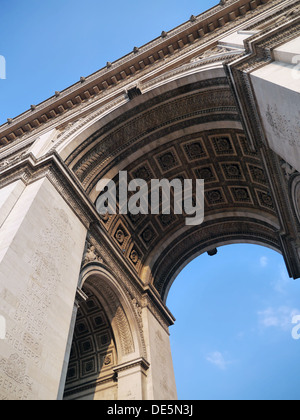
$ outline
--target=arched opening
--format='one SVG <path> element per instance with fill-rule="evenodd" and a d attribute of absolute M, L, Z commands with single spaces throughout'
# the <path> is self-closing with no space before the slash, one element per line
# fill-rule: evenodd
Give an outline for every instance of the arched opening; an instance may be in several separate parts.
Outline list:
<path fill-rule="evenodd" d="M 66 399 L 78 400 L 117 399 L 118 393 L 116 377 L 115 373 L 113 369 L 118 363 L 118 355 L 114 335 L 107 316 L 104 309 L 96 295 L 86 286 L 82 289 L 86 296 L 87 300 L 81 302 L 77 315 L 66 381 L 64 397 Z"/>
<path fill-rule="evenodd" d="M 86 260 L 83 263 L 80 286 L 81 290 L 77 300 L 78 310 L 72 340 L 70 355 L 66 354 L 69 361 L 65 385 L 64 398 L 72 400 L 113 400 L 126 399 L 133 395 L 139 399 L 144 399 L 146 372 L 149 366 L 144 361 L 145 354 L 141 332 L 137 322 L 133 307 L 120 281 L 105 268 L 103 263 Z"/>
<path fill-rule="evenodd" d="M 73 129 L 62 138 L 58 151 L 69 168 L 77 178 L 92 202 L 96 204 L 101 192 L 97 189 L 100 179 L 112 179 L 119 190 L 119 171 L 127 171 L 129 181 L 139 178 L 150 184 L 152 179 L 183 180 L 205 179 L 205 222 L 198 230 L 186 227 L 184 215 L 177 215 L 172 207 L 170 215 L 109 215 L 102 217 L 101 224 L 145 284 L 154 284 L 164 301 L 171 275 L 173 279 L 181 265 L 197 253 L 205 252 L 214 242 L 244 241 L 261 243 L 283 252 L 290 275 L 297 278 L 297 258 L 295 244 L 285 234 L 287 227 L 282 227 L 281 211 L 289 212 L 288 205 L 283 199 L 285 192 L 284 172 L 280 173 L 280 159 L 267 149 L 254 150 L 242 126 L 236 103 L 225 74 L 223 66 L 195 70 L 191 75 L 184 66 L 175 81 L 172 77 L 157 81 L 146 89 L 143 94 L 114 108 L 110 114 L 98 112 L 80 123 L 79 129 Z M 275 167 L 273 174 L 266 162 L 271 160 Z M 276 196 L 272 181 L 275 177 L 278 181 Z"/>
<path fill-rule="evenodd" d="M 171 331 L 171 345 L 179 399 L 213 400 L 252 399 L 299 399 L 299 342 L 292 339 L 292 317 L 300 314 L 300 285 L 288 276 L 282 256 L 270 249 L 261 246 L 245 244 L 237 244 L 218 248 L 218 254 L 212 257 L 204 254 L 190 262 L 178 276 L 170 289 L 167 304 L 177 320 Z"/>
<path fill-rule="evenodd" d="M 153 388 L 158 393 L 168 383 L 159 377 L 167 359 L 153 350 L 152 330 L 145 323 L 147 312 L 155 312 L 153 323 L 157 328 L 162 327 L 166 338 L 168 327 L 172 321 L 165 306 L 170 287 L 183 267 L 195 257 L 224 245 L 241 243 L 258 244 L 283 253 L 289 276 L 298 277 L 298 254 L 292 215 L 287 195 L 287 183 L 280 158 L 264 145 L 256 149 L 250 142 L 241 120 L 236 101 L 223 66 L 217 64 L 210 67 L 192 69 L 182 66 L 176 75 L 168 74 L 141 89 L 142 94 L 127 101 L 123 99 L 113 105 L 109 113 L 107 108 L 99 109 L 66 130 L 58 145 L 58 152 L 90 200 L 96 207 L 101 192 L 98 188 L 99 180 L 112 179 L 119 191 L 119 171 L 127 172 L 129 182 L 138 179 L 150 184 L 152 180 L 192 180 L 205 179 L 205 222 L 199 226 L 186 226 L 184 214 L 176 214 L 174 202 L 170 214 L 105 214 L 98 215 L 91 229 L 95 243 L 105 252 L 105 243 L 116 258 L 111 258 L 110 272 L 114 274 L 115 268 L 123 272 L 129 298 L 128 310 L 119 314 L 120 322 L 112 325 L 119 359 L 117 363 L 127 363 L 129 354 L 134 353 L 136 357 L 151 356 L 147 362 L 150 367 L 148 381 L 149 395 L 154 395 Z M 127 317 L 127 326 L 135 319 L 135 326 L 128 331 L 143 331 L 131 339 L 132 348 L 128 353 L 126 339 L 132 337 L 117 325 Z M 150 291 L 156 299 L 151 309 L 144 296 Z M 106 304 L 107 313 L 122 306 L 113 304 L 114 298 Z M 133 294 L 130 284 L 140 288 L 137 295 Z M 102 296 L 111 296 L 109 287 L 106 292 L 102 288 Z M 127 398 L 131 396 L 125 385 L 123 395 Z M 123 348 L 124 359 L 120 360 L 119 348 Z M 140 361 L 137 366 L 148 365 Z M 91 272 L 94 284 L 97 280 Z M 137 350 L 144 347 L 144 353 Z M 130 305 L 134 313 L 130 315 Z M 144 319 L 140 318 L 144 309 Z M 140 302 L 135 299 L 139 294 Z"/>

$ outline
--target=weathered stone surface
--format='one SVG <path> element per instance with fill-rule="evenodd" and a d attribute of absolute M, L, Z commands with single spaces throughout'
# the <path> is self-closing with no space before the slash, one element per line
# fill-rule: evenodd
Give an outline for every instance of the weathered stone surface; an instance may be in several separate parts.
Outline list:
<path fill-rule="evenodd" d="M 0 334 L 0 399 L 166 399 L 177 399 L 168 328 L 175 320 L 165 305 L 169 289 L 183 267 L 196 256 L 206 252 L 212 255 L 219 246 L 243 242 L 264 245 L 282 252 L 291 277 L 300 278 L 299 96 L 298 65 L 300 24 L 298 0 L 227 0 L 200 16 L 192 16 L 188 22 L 153 41 L 65 90 L 0 128 L 0 312 L 1 328 L 6 330 L 5 340 Z M 95 206 L 99 193 L 97 186 L 100 179 L 118 180 L 119 171 L 127 171 L 129 179 L 141 178 L 149 184 L 152 179 L 205 179 L 205 220 L 201 226 L 185 226 L 185 215 L 171 214 L 99 215 Z"/>
<path fill-rule="evenodd" d="M 86 231 L 80 222 L 48 180 L 43 179 L 25 188 L 0 229 L 0 314 L 6 318 L 7 331 L 6 340 L 1 340 L 0 371 L 0 399 L 56 399 L 68 334 Z"/>

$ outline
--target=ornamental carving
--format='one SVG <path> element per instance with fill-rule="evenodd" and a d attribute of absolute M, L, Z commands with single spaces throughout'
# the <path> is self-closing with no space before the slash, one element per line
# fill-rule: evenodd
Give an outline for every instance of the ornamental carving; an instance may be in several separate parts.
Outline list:
<path fill-rule="evenodd" d="M 284 142 L 288 142 L 292 146 L 296 146 L 300 147 L 300 122 L 295 123 L 288 119 L 286 116 L 279 112 L 277 107 L 275 104 L 274 106 L 268 105 L 268 109 L 266 113 L 266 116 L 268 123 L 272 130 L 275 136 L 280 137 Z"/>
<path fill-rule="evenodd" d="M 234 147 L 231 140 L 229 136 L 223 136 L 221 137 L 213 137 L 212 140 L 214 145 L 215 153 L 218 155 L 234 155 L 235 153 Z"/>
<path fill-rule="evenodd" d="M 232 54 L 234 53 L 236 54 L 242 52 L 238 50 L 233 48 L 220 46 L 216 46 L 216 47 L 210 49 L 205 51 L 205 52 L 198 57 L 191 60 L 191 62 L 198 62 L 203 60 L 215 58 L 224 59 L 224 55 Z"/>
<path fill-rule="evenodd" d="M 186 144 L 184 147 L 184 149 L 190 161 L 196 160 L 207 156 L 201 141 L 197 141 L 199 142 L 194 142 Z"/>
<path fill-rule="evenodd" d="M 135 265 L 137 264 L 139 260 L 139 255 L 138 253 L 135 249 L 131 251 L 130 255 L 130 259 Z"/>
<path fill-rule="evenodd" d="M 125 238 L 125 234 L 123 230 L 119 229 L 118 229 L 115 236 L 118 242 L 118 243 L 122 245 L 124 242 Z"/>
<path fill-rule="evenodd" d="M 285 174 L 286 179 L 288 180 L 292 177 L 291 176 L 298 172 L 288 163 L 284 161 L 282 161 L 281 167 L 283 170 Z"/>
<path fill-rule="evenodd" d="M 0 170 L 10 166 L 21 161 L 24 156 L 25 156 L 27 152 L 23 152 L 23 153 L 12 156 L 13 157 L 6 158 L 2 161 L 0 163 Z"/>
<path fill-rule="evenodd" d="M 83 261 L 83 265 L 94 262 L 102 263 L 104 262 L 103 260 L 96 250 L 95 246 L 91 245 L 90 245 L 86 253 Z"/>
<path fill-rule="evenodd" d="M 291 190 L 292 196 L 292 200 L 295 212 L 299 222 L 300 224 L 300 176 L 298 175 L 293 181 Z"/>
<path fill-rule="evenodd" d="M 78 311 L 68 375 L 69 392 L 73 392 L 73 384 L 80 380 L 82 392 L 110 380 L 117 389 L 116 373 L 126 368 L 119 361 L 137 360 L 136 367 L 148 364 L 135 358 L 149 356 L 146 347 L 148 330 L 143 313 L 149 310 L 166 330 L 172 318 L 163 304 L 171 284 L 182 267 L 194 256 L 214 249 L 221 244 L 243 242 L 260 243 L 283 252 L 292 276 L 299 277 L 300 267 L 294 247 L 300 224 L 300 179 L 294 168 L 279 159 L 269 148 L 262 134 L 260 114 L 267 119 L 268 130 L 287 144 L 300 145 L 300 123 L 280 114 L 279 103 L 261 112 L 251 93 L 248 72 L 270 61 L 273 49 L 295 36 L 298 30 L 295 25 L 297 9 L 290 12 L 292 0 L 255 1 L 221 0 L 220 5 L 199 17 L 194 16 L 180 29 L 162 33 L 162 37 L 115 63 L 108 63 L 106 69 L 82 80 L 62 93 L 56 92 L 55 97 L 1 128 L 0 145 L 4 147 L 0 164 L 2 188 L 21 178 L 26 186 L 46 177 L 89 232 L 82 262 L 84 287 L 90 288 Z M 114 176 L 120 169 L 128 172 L 130 178 L 183 180 L 196 178 L 205 180 L 205 220 L 201 228 L 184 226 L 184 217 L 173 212 L 168 215 L 98 215 L 94 205 L 97 194 L 96 184 L 107 175 Z M 42 230 L 38 248 L 29 262 L 34 280 L 24 288 L 24 296 L 34 292 L 32 283 L 48 284 L 47 299 L 41 301 L 44 306 L 52 305 L 54 293 L 64 282 L 60 268 L 67 266 L 72 248 L 68 243 L 69 214 L 55 208 L 56 219 L 51 226 Z M 0 357 L 0 369 L 5 380 L 31 390 L 25 374 L 32 371 L 28 354 L 16 354 L 13 348 Z M 226 35 L 239 29 L 250 30 L 251 25 L 259 25 L 262 20 L 271 27 L 263 27 L 246 44 L 246 53 L 216 44 Z M 39 159 L 20 153 L 29 150 L 41 132 L 51 126 L 61 131 L 50 152 Z M 157 383 L 168 389 L 168 377 L 165 373 L 168 354 L 162 350 Z M 153 343 L 161 347 L 164 336 L 157 332 Z M 273 22 L 283 14 L 286 33 L 279 28 L 282 21 Z M 54 262 L 52 250 L 60 250 Z M 14 320 L 22 315 L 19 307 Z M 41 328 L 41 338 L 48 332 Z M 67 252 L 62 253 L 61 240 Z"/>

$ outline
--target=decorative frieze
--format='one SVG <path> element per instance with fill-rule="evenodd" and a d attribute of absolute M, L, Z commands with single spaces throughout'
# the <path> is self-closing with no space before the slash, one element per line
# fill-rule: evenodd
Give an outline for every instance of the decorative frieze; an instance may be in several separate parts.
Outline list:
<path fill-rule="evenodd" d="M 245 13 L 251 17 L 261 13 L 261 10 L 256 9 L 261 0 L 253 1 L 245 0 L 245 5 L 235 8 L 237 9 L 226 14 L 226 8 L 241 2 L 236 0 L 232 2 L 228 2 L 224 5 L 217 6 L 209 11 L 191 20 L 187 23 L 169 32 L 167 37 L 163 36 L 140 48 L 135 47 L 132 54 L 114 63 L 108 63 L 106 67 L 90 77 L 81 77 L 79 83 L 66 90 L 62 93 L 56 92 L 54 97 L 30 110 L 32 116 L 27 113 L 14 119 L 10 119 L 10 123 L 14 126 L 12 130 L 7 130 L 8 127 L 4 125 L 2 130 L 0 130 L 0 144 L 5 144 L 5 140 L 11 132 L 18 133 L 18 136 L 22 136 L 24 132 L 30 132 L 41 125 L 45 123 L 48 118 L 55 119 L 67 109 L 71 109 L 71 104 L 80 104 L 84 101 L 89 101 L 100 93 L 100 85 L 103 92 L 111 86 L 118 84 L 120 80 L 124 80 L 124 75 L 128 74 L 135 75 L 136 69 L 141 70 L 165 57 L 165 50 L 171 57 L 176 49 L 179 52 L 187 49 L 193 45 L 196 40 L 201 40 L 205 34 L 224 31 L 230 28 L 225 24 L 229 22 L 233 26 L 238 17 L 242 18 Z M 184 34 L 184 38 L 180 40 L 180 33 Z M 26 123 L 22 123 L 24 119 L 30 120 Z M 263 6 L 267 9 L 270 5 L 266 4 Z M 31 121 L 35 121 L 34 125 Z"/>

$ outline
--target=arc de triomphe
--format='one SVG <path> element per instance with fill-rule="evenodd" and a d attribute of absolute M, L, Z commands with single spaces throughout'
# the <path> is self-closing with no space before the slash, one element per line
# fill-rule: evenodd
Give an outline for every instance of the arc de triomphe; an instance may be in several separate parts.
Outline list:
<path fill-rule="evenodd" d="M 170 347 L 168 327 L 175 322 L 166 305 L 168 291 L 181 269 L 195 257 L 223 245 L 243 242 L 263 245 L 282 252 L 290 277 L 300 278 L 300 96 L 300 0 L 227 0 L 149 43 L 97 72 L 36 106 L 0 127 L 0 315 L 6 326 L 6 337 L 0 340 L 0 399 L 177 399 Z M 119 171 L 126 171 L 131 179 L 205 179 L 205 220 L 201 226 L 185 226 L 184 217 L 173 213 L 152 215 L 99 215 L 96 209 L 98 181 L 105 178 L 117 181 Z"/>

